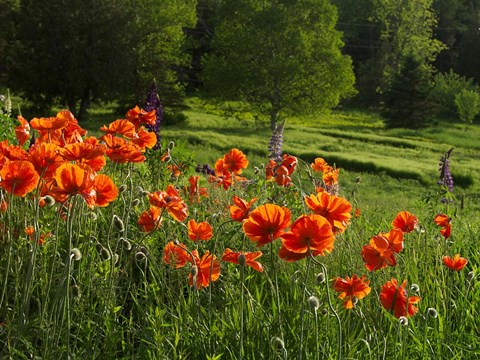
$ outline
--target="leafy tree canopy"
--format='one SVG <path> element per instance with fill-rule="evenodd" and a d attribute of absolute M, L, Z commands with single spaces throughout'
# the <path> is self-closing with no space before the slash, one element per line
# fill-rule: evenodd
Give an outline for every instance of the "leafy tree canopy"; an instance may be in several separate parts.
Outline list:
<path fill-rule="evenodd" d="M 337 105 L 341 99 L 354 93 L 353 85 L 354 77 L 350 58 L 341 53 L 342 42 L 340 33 L 335 28 L 337 17 L 336 8 L 326 0 L 303 0 L 299 1 L 221 0 L 218 4 L 214 38 L 212 42 L 213 53 L 205 57 L 205 86 L 209 94 L 216 98 L 231 100 L 244 100 L 262 113 L 268 115 L 273 129 L 280 116 L 294 112 L 301 113 L 331 108 Z"/>

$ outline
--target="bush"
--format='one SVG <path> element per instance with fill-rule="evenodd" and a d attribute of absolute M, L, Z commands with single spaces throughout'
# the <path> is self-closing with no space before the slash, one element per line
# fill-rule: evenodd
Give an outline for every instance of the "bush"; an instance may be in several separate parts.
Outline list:
<path fill-rule="evenodd" d="M 467 124 L 472 124 L 473 120 L 480 112 L 480 95 L 478 92 L 465 89 L 455 95 L 455 103 L 459 117 Z"/>
<path fill-rule="evenodd" d="M 434 84 L 429 95 L 437 105 L 439 112 L 444 112 L 453 115 L 457 115 L 457 108 L 455 102 L 455 96 L 464 90 L 478 90 L 478 87 L 474 85 L 472 79 L 468 79 L 450 70 L 448 73 L 439 73 L 434 76 Z"/>

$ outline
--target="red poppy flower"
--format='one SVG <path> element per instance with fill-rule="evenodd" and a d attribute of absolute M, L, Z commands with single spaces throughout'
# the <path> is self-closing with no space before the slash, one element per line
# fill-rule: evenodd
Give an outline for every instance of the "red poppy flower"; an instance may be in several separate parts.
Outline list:
<path fill-rule="evenodd" d="M 292 175 L 297 165 L 298 161 L 296 157 L 291 155 L 285 154 L 284 153 L 282 161 L 281 166 L 283 166 L 287 169 L 289 177 L 291 175 Z"/>
<path fill-rule="evenodd" d="M 371 238 L 370 243 L 367 245 L 363 246 L 361 254 L 366 268 L 370 271 L 374 271 L 389 266 L 395 266 L 396 262 L 395 253 L 400 252 L 403 248 L 403 234 L 401 230 L 397 229 L 393 229 L 387 233 L 381 233 Z"/>
<path fill-rule="evenodd" d="M 138 220 L 138 224 L 140 228 L 143 232 L 150 232 L 156 229 L 160 228 L 162 222 L 161 213 L 161 209 L 155 206 L 151 206 L 149 210 L 146 210 L 141 213 Z"/>
<path fill-rule="evenodd" d="M 164 257 L 163 259 L 166 264 L 174 266 L 176 268 L 180 268 L 184 266 L 189 262 L 192 262 L 192 258 L 189 254 L 185 245 L 181 243 L 176 244 L 172 241 L 165 246 L 164 251 Z"/>
<path fill-rule="evenodd" d="M 347 276 L 345 279 L 337 277 L 333 285 L 335 291 L 340 292 L 338 297 L 344 300 L 344 304 L 343 304 L 346 309 L 351 309 L 354 307 L 353 298 L 361 299 L 370 293 L 371 289 L 368 285 L 369 285 L 369 281 L 365 277 L 359 278 L 354 274 L 351 278 Z"/>
<path fill-rule="evenodd" d="M 195 242 L 201 240 L 206 241 L 211 239 L 213 235 L 212 233 L 212 229 L 211 225 L 207 222 L 202 222 L 198 223 L 194 220 L 192 219 L 188 221 L 188 238 Z"/>
<path fill-rule="evenodd" d="M 54 178 L 56 186 L 50 190 L 52 196 L 58 201 L 62 202 L 66 200 L 67 198 L 78 194 L 82 196 L 89 207 L 93 207 L 95 204 L 95 191 L 94 187 L 95 173 L 91 168 L 84 164 L 78 165 L 69 163 L 65 163 L 57 168 Z"/>
<path fill-rule="evenodd" d="M 7 161 L 0 170 L 0 187 L 6 191 L 15 195 L 23 197 L 32 191 L 37 187 L 40 177 L 31 162 L 18 160 L 19 161 Z"/>
<path fill-rule="evenodd" d="M 259 272 L 263 272 L 263 268 L 262 264 L 254 260 L 262 256 L 262 251 L 250 252 L 235 252 L 228 248 L 226 248 L 221 260 L 225 262 L 229 262 L 239 264 L 239 258 L 242 254 L 245 258 L 245 265 L 252 267 L 255 270 Z"/>
<path fill-rule="evenodd" d="M 137 146 L 129 142 L 123 138 L 115 137 L 111 134 L 107 134 L 101 137 L 105 143 L 107 147 L 106 155 L 115 163 L 139 163 L 144 162 L 146 158 Z"/>
<path fill-rule="evenodd" d="M 317 158 L 313 161 L 315 162 L 311 164 L 311 168 L 316 172 L 324 172 L 327 168 L 328 170 L 329 166 L 326 161 L 322 158 Z"/>
<path fill-rule="evenodd" d="M 4 140 L 0 142 L 0 153 L 4 155 L 3 159 L 2 164 L 7 160 L 15 161 L 16 160 L 27 160 L 28 156 L 28 154 L 24 148 L 12 144 L 8 144 L 8 140 Z"/>
<path fill-rule="evenodd" d="M 51 117 L 47 118 L 35 118 L 30 121 L 30 124 L 31 128 L 41 131 L 46 131 L 59 130 L 65 128 L 68 124 L 68 119 L 63 117 Z"/>
<path fill-rule="evenodd" d="M 329 194 L 326 192 L 320 192 L 315 195 L 313 194 L 305 198 L 306 205 L 316 214 L 323 216 L 329 221 L 332 226 L 333 231 L 342 233 L 350 223 L 352 206 L 346 199 Z"/>
<path fill-rule="evenodd" d="M 190 184 L 187 188 L 186 186 L 186 191 L 188 194 L 190 203 L 191 202 L 195 202 L 199 203 L 202 196 L 204 197 L 208 197 L 207 189 L 204 187 L 199 187 L 198 183 L 199 179 L 199 176 L 189 176 L 188 180 Z"/>
<path fill-rule="evenodd" d="M 289 209 L 272 204 L 266 204 L 258 207 L 250 213 L 249 217 L 243 222 L 243 231 L 249 239 L 257 243 L 257 247 L 267 244 L 278 238 L 285 229 L 290 225 L 291 217 L 291 213 Z"/>
<path fill-rule="evenodd" d="M 362 213 L 361 209 L 357 208 L 356 207 L 354 211 L 354 215 L 356 218 L 360 217 L 361 213 Z"/>
<path fill-rule="evenodd" d="M 207 250 L 200 260 L 198 257 L 198 253 L 195 249 L 192 253 L 194 253 L 195 263 L 195 270 L 192 270 L 189 276 L 189 283 L 191 287 L 195 284 L 196 288 L 199 289 L 209 286 L 210 282 L 214 282 L 219 278 L 220 274 L 220 264 L 217 259 L 215 255 L 211 255 Z"/>
<path fill-rule="evenodd" d="M 289 171 L 287 167 L 282 165 L 277 167 L 276 167 L 274 172 L 275 174 L 275 181 L 278 185 L 286 187 L 290 185 L 291 183 L 291 179 L 289 175 Z"/>
<path fill-rule="evenodd" d="M 29 155 L 28 159 L 34 166 L 37 172 L 41 175 L 43 180 L 49 180 L 53 178 L 57 169 L 65 162 L 64 158 L 60 155 L 59 150 L 60 149 L 58 145 L 53 143 L 38 143 L 30 148 Z"/>
<path fill-rule="evenodd" d="M 265 168 L 266 174 L 266 180 L 268 180 L 274 177 L 275 175 L 275 169 L 277 166 L 276 162 L 274 160 L 270 160 L 268 164 L 267 164 Z"/>
<path fill-rule="evenodd" d="M 20 146 L 23 146 L 29 138 L 30 134 L 30 126 L 27 120 L 25 119 L 20 115 L 16 117 L 20 123 L 20 125 L 16 126 L 15 129 L 15 134 Z"/>
<path fill-rule="evenodd" d="M 84 163 L 90 166 L 94 171 L 99 171 L 105 166 L 106 162 L 104 155 L 106 151 L 106 147 L 103 145 L 86 142 L 79 143 L 67 144 L 62 148 L 59 149 L 60 154 L 65 160 L 70 161 L 74 161 L 78 163 Z"/>
<path fill-rule="evenodd" d="M 67 110 L 62 110 L 56 114 L 57 118 L 64 119 L 67 121 L 67 126 L 61 130 L 61 134 L 64 141 L 60 143 L 63 145 L 70 143 L 81 142 L 82 137 L 86 135 L 87 131 L 79 126 L 77 120 L 71 112 Z"/>
<path fill-rule="evenodd" d="M 396 279 L 392 279 L 383 285 L 382 289 L 380 293 L 380 300 L 384 308 L 389 311 L 393 312 L 394 316 L 398 318 L 402 316 L 411 316 L 415 314 L 418 310 L 414 305 L 420 301 L 419 297 L 415 296 L 407 297 L 406 284 L 407 286 L 406 280 L 399 286 Z"/>
<path fill-rule="evenodd" d="M 146 131 L 143 127 L 141 128 L 140 128 L 138 132 L 133 134 L 133 136 L 131 140 L 132 143 L 139 147 L 139 148 L 144 150 L 148 148 L 149 149 L 153 148 L 156 145 L 157 141 L 157 137 L 155 133 L 154 132 L 150 132 Z"/>
<path fill-rule="evenodd" d="M 452 270 L 459 271 L 463 269 L 466 265 L 468 262 L 468 260 L 462 257 L 461 258 L 459 254 L 457 254 L 452 258 L 448 256 L 444 256 L 442 260 L 445 265 Z"/>
<path fill-rule="evenodd" d="M 451 235 L 451 218 L 444 214 L 439 214 L 435 216 L 434 221 L 437 225 L 441 226 L 443 228 L 439 231 L 445 239 L 448 239 Z"/>
<path fill-rule="evenodd" d="M 418 220 L 416 216 L 407 211 L 402 211 L 401 213 L 400 211 L 392 222 L 392 226 L 395 228 L 399 229 L 403 232 L 405 233 L 409 233 L 413 231 L 416 227 L 418 223 Z"/>
<path fill-rule="evenodd" d="M 289 251 L 297 253 L 308 253 L 309 250 L 314 251 L 318 254 L 322 255 L 326 252 L 331 252 L 333 249 L 335 239 L 329 222 L 322 216 L 315 214 L 301 216 L 293 223 L 289 232 L 281 234 L 282 242 L 283 246 Z"/>
<path fill-rule="evenodd" d="M 99 129 L 107 134 L 117 135 L 121 135 L 124 136 L 128 138 L 132 138 L 134 136 L 135 130 L 135 125 L 131 122 L 125 119 L 119 119 L 114 121 L 107 126 L 105 125 Z"/>
<path fill-rule="evenodd" d="M 247 168 L 248 164 L 249 163 L 245 154 L 239 149 L 233 148 L 228 153 L 224 155 L 223 159 L 223 170 L 237 174 L 241 174 L 243 169 Z"/>
<path fill-rule="evenodd" d="M 93 186 L 95 191 L 95 205 L 100 207 L 104 207 L 113 201 L 118 197 L 118 189 L 111 178 L 109 176 L 102 174 L 98 174 L 95 178 Z"/>
<path fill-rule="evenodd" d="M 135 107 L 129 110 L 126 115 L 127 120 L 128 120 L 134 124 L 136 129 L 138 129 L 142 124 L 155 125 L 156 121 L 156 110 L 153 110 L 148 112 L 143 109 L 141 109 L 137 106 L 135 106 Z"/>
<path fill-rule="evenodd" d="M 230 216 L 233 220 L 240 222 L 247 218 L 250 212 L 251 207 L 253 204 L 257 199 L 258 198 L 254 198 L 248 202 L 242 199 L 235 195 L 233 197 L 233 201 L 235 205 L 231 205 L 229 206 Z"/>
<path fill-rule="evenodd" d="M 184 221 L 188 215 L 188 207 L 180 196 L 177 191 L 173 185 L 168 185 L 166 191 L 159 191 L 152 193 L 148 195 L 150 204 L 161 208 L 165 208 L 172 217 L 176 220 L 180 222 Z"/>

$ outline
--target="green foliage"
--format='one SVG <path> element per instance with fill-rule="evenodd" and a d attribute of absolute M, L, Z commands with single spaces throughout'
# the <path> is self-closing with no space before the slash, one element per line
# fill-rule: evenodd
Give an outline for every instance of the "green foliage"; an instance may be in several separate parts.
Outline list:
<path fill-rule="evenodd" d="M 439 105 L 441 111 L 445 111 L 450 114 L 453 115 L 457 114 L 457 108 L 455 104 L 455 96 L 463 90 L 475 90 L 479 88 L 473 84 L 473 79 L 469 79 L 456 73 L 451 69 L 448 73 L 439 73 L 434 76 L 432 89 L 430 95 L 435 102 Z"/>
<path fill-rule="evenodd" d="M 405 58 L 399 73 L 393 79 L 392 83 L 386 92 L 384 98 L 384 109 L 383 114 L 385 117 L 386 126 L 390 128 L 399 128 L 397 127 L 416 129 L 424 127 L 428 125 L 431 105 L 428 98 L 430 90 L 429 77 L 429 73 L 424 64 L 417 60 L 412 54 Z"/>
<path fill-rule="evenodd" d="M 462 121 L 468 124 L 471 124 L 476 116 L 480 113 L 480 95 L 478 92 L 465 89 L 455 95 L 455 104 L 457 108 L 458 114 Z"/>
<path fill-rule="evenodd" d="M 340 50 L 343 45 L 340 32 L 335 29 L 337 17 L 335 8 L 326 0 L 308 0 L 297 2 L 274 1 L 268 2 L 253 0 L 244 1 L 224 0 L 219 2 L 216 17 L 214 38 L 211 44 L 213 52 L 205 57 L 205 86 L 209 94 L 215 98 L 223 100 L 241 100 L 253 106 L 256 111 L 269 117 L 272 129 L 280 116 L 317 111 L 331 108 L 337 105 L 341 99 L 353 94 L 353 84 L 354 80 L 350 59 L 342 54 Z"/>

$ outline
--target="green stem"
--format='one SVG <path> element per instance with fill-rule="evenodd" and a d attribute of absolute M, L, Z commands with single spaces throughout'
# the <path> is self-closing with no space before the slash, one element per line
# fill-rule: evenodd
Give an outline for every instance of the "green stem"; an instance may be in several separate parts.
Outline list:
<path fill-rule="evenodd" d="M 303 341 L 304 335 L 305 303 L 306 293 L 307 289 L 307 285 L 309 274 L 311 263 L 312 256 L 310 255 L 307 259 L 307 265 L 304 283 L 302 298 L 301 315 L 300 313 L 301 319 L 300 337 L 299 352 L 299 360 L 301 360 L 303 355 Z"/>

